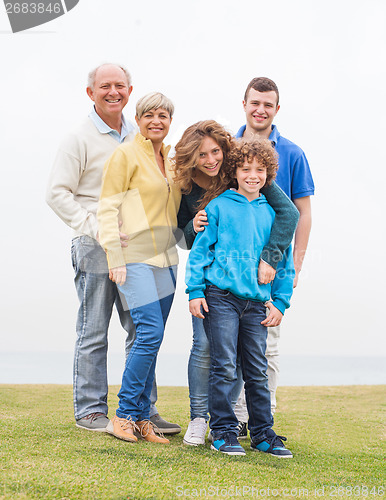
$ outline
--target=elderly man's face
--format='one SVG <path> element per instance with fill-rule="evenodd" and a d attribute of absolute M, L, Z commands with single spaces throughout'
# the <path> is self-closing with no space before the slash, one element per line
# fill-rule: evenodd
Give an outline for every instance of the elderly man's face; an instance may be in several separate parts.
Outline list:
<path fill-rule="evenodd" d="M 128 83 L 126 76 L 122 69 L 114 65 L 106 65 L 99 68 L 96 74 L 94 88 L 87 87 L 87 92 L 90 98 L 94 101 L 96 111 L 101 118 L 114 117 L 120 116 L 124 107 L 127 104 L 132 88 Z"/>

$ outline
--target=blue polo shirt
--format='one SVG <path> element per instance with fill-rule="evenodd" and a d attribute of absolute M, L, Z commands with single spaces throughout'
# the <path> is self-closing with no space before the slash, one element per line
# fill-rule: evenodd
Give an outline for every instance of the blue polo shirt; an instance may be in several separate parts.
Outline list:
<path fill-rule="evenodd" d="M 96 127 L 100 133 L 104 134 L 108 134 L 120 143 L 122 143 L 127 135 L 134 130 L 134 126 L 129 123 L 127 124 L 123 115 L 122 116 L 122 121 L 121 134 L 107 125 L 96 112 L 95 107 L 93 109 L 89 115 L 89 117 Z"/>
<path fill-rule="evenodd" d="M 272 124 L 272 131 L 269 138 L 278 154 L 279 158 L 279 167 L 275 181 L 292 200 L 299 198 L 306 197 L 314 194 L 314 184 L 308 161 L 302 149 L 292 142 L 281 136 L 276 126 Z M 246 125 L 243 125 L 234 137 L 241 138 L 246 130 Z"/>

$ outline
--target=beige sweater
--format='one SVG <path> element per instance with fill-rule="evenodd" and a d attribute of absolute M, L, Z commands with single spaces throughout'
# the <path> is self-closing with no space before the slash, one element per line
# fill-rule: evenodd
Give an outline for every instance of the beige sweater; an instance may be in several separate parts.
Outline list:
<path fill-rule="evenodd" d="M 103 179 L 100 202 L 98 210 L 99 234 L 100 243 L 107 253 L 109 268 L 122 266 L 128 263 L 140 262 L 159 267 L 165 267 L 176 264 L 178 259 L 174 234 L 177 228 L 177 215 L 181 199 L 180 190 L 174 182 L 170 163 L 167 156 L 170 148 L 163 145 L 161 151 L 164 159 L 166 174 L 166 180 L 158 167 L 151 141 L 138 133 L 132 141 L 117 148 L 106 164 Z M 120 242 L 118 221 L 123 221 L 121 231 L 129 236 L 128 247 L 122 248 Z"/>
<path fill-rule="evenodd" d="M 105 162 L 120 144 L 108 134 L 100 133 L 89 117 L 78 128 L 63 141 L 58 151 L 48 182 L 46 197 L 47 203 L 64 222 L 74 230 L 74 236 L 87 235 L 95 239 L 98 231 L 96 213 L 100 194 L 103 170 Z M 133 139 L 134 133 L 129 134 L 125 139 L 126 143 Z"/>

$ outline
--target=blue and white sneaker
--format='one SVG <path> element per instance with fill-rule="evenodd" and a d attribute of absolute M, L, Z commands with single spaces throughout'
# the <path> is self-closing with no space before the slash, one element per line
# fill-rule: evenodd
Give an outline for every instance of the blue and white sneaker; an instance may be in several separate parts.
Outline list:
<path fill-rule="evenodd" d="M 266 433 L 267 437 L 263 440 L 257 443 L 251 440 L 251 449 L 255 451 L 259 451 L 267 453 L 279 458 L 293 458 L 291 451 L 286 448 L 283 441 L 287 441 L 285 437 L 276 435 L 276 433 L 270 428 Z"/>
<path fill-rule="evenodd" d="M 229 432 L 224 434 L 220 437 L 214 440 L 211 445 L 211 449 L 230 455 L 237 455 L 242 456 L 246 454 L 244 449 L 239 443 L 237 439 L 237 435 L 233 432 Z"/>

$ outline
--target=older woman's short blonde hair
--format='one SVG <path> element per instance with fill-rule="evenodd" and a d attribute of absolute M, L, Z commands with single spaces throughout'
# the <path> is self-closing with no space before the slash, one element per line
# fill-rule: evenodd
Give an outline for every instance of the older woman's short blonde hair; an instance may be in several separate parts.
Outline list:
<path fill-rule="evenodd" d="M 172 119 L 174 111 L 174 106 L 170 99 L 161 93 L 157 92 L 152 92 L 139 99 L 136 105 L 136 115 L 139 119 L 147 112 L 151 110 L 156 109 L 162 108 L 166 110 Z"/>

